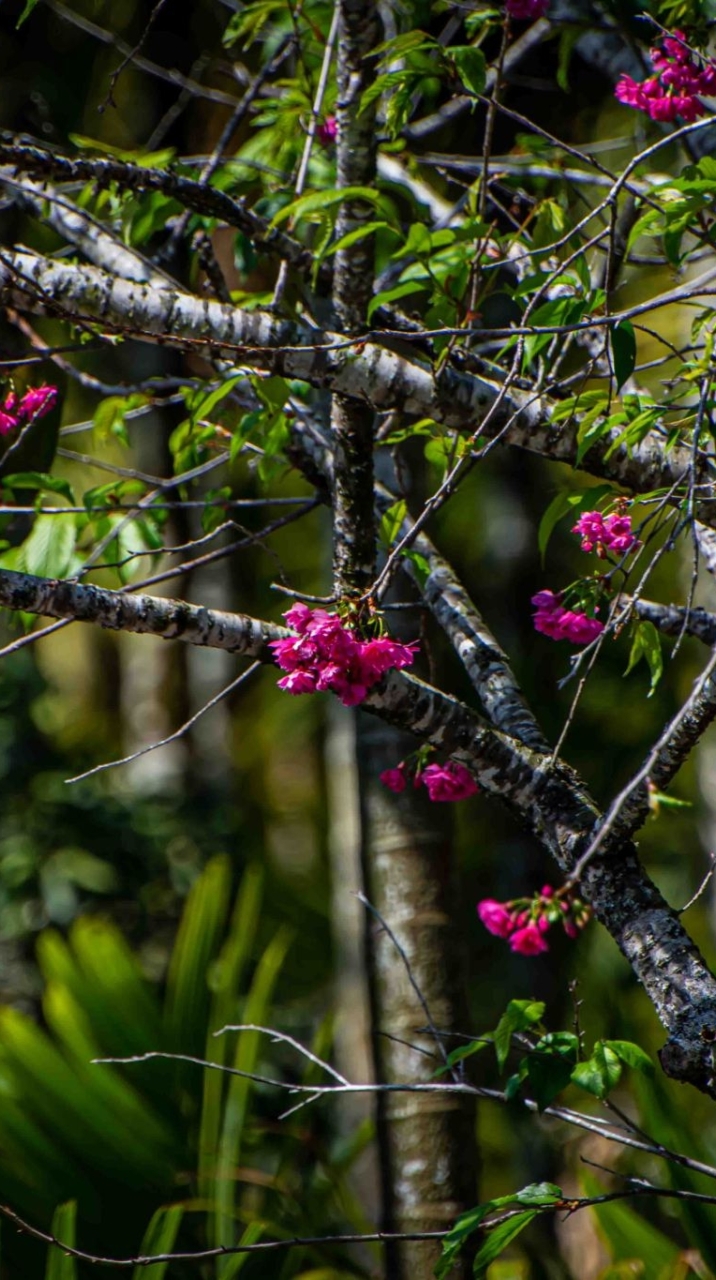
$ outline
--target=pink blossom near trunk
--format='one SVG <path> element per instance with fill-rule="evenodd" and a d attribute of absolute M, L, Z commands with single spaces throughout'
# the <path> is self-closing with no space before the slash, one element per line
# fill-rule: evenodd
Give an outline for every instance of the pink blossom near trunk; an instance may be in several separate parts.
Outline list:
<path fill-rule="evenodd" d="M 505 8 L 508 15 L 512 18 L 518 20 L 534 20 L 543 16 L 546 12 L 548 8 L 549 0 L 506 0 Z"/>
<path fill-rule="evenodd" d="M 396 767 L 383 771 L 380 775 L 380 780 L 382 784 L 395 793 L 399 793 L 405 790 L 407 784 L 407 780 L 405 774 L 405 765 L 402 763 Z"/>
<path fill-rule="evenodd" d="M 508 938 L 513 931 L 515 926 L 515 920 L 513 915 L 504 904 L 492 899 L 486 899 L 478 902 L 476 910 L 481 923 L 495 936 L 502 938 Z"/>
<path fill-rule="evenodd" d="M 417 643 L 401 644 L 386 636 L 364 642 L 336 615 L 320 609 L 312 610 L 302 603 L 296 603 L 283 616 L 297 635 L 270 643 L 277 665 L 290 675 L 277 682 L 283 690 L 296 694 L 328 690 L 336 694 L 346 706 L 357 706 L 364 701 L 370 689 L 390 670 L 403 668 L 412 664 L 418 647 Z"/>
<path fill-rule="evenodd" d="M 548 951 L 549 947 L 536 923 L 532 922 L 512 933 L 509 940 L 511 950 L 516 953 L 527 956 L 533 956 Z"/>
<path fill-rule="evenodd" d="M 658 122 L 672 122 L 679 117 L 688 124 L 706 114 L 706 108 L 700 100 L 701 96 L 710 96 L 716 93 L 716 65 L 710 60 L 697 59 L 688 46 L 684 32 L 678 29 L 663 38 L 660 48 L 651 48 L 650 57 L 656 74 L 639 83 L 624 73 L 615 87 L 615 96 L 621 102 L 645 113 Z"/>
<path fill-rule="evenodd" d="M 468 770 L 458 762 L 448 761 L 447 765 L 431 764 L 425 768 L 420 776 L 421 783 L 427 788 L 430 800 L 437 802 L 452 802 L 468 798 L 478 792 L 478 787 Z"/>

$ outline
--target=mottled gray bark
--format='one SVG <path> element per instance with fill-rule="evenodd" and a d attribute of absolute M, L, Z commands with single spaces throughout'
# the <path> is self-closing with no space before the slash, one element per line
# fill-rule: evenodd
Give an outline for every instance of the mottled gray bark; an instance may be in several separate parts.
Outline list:
<path fill-rule="evenodd" d="M 399 803 L 379 785 L 379 772 L 397 762 L 410 743 L 393 725 L 358 715 L 357 745 L 361 822 L 361 861 L 367 896 L 394 931 L 409 958 L 417 985 L 439 1026 L 450 1031 L 465 1023 L 460 999 L 463 968 L 457 957 L 451 850 L 446 823 L 423 796 L 403 797 Z M 445 1229 L 473 1202 L 476 1192 L 473 1100 L 415 1094 L 377 1095 L 377 1127 L 383 1198 L 383 1226 L 386 1231 L 411 1232 Z M 375 534 L 373 444 L 375 409 L 348 396 L 334 393 L 331 414 L 334 592 L 343 597 L 366 592 L 375 576 Z M 426 1017 L 388 936 L 367 918 L 366 956 L 377 1079 L 397 1081 L 427 1080 L 440 1059 L 433 1038 L 420 1032 Z M 359 113 L 361 96 L 373 77 L 369 56 L 379 41 L 379 20 L 374 0 L 340 0 L 338 55 L 338 187 L 374 185 L 376 141 L 374 109 Z M 336 254 L 333 296 L 336 321 L 343 332 L 353 335 L 362 332 L 373 287 L 373 237 L 365 238 Z M 385 1254 L 386 1280 L 431 1280 L 440 1251 L 439 1242 L 391 1242 Z M 374 215 L 368 203 L 352 200 L 342 204 L 337 229 L 338 238 L 357 229 Z"/>
<path fill-rule="evenodd" d="M 608 838 L 585 869 L 580 884 L 596 915 L 612 935 L 644 987 L 670 1039 L 660 1055 L 667 1073 L 716 1097 L 713 1047 L 716 1042 L 716 982 L 676 913 L 666 903 L 641 866 L 632 843 Z M 549 850 L 566 876 L 570 876 L 597 829 L 602 816 L 575 770 L 481 723 L 477 715 L 458 700 L 406 674 L 393 672 L 369 694 L 364 707 L 383 719 L 465 762 L 484 792 L 497 798 Z M 287 634 L 283 629 L 242 615 L 218 614 L 180 602 L 115 593 L 94 587 L 37 578 L 0 570 L 0 605 L 50 617 L 76 618 L 106 626 L 218 646 L 271 662 L 267 641 Z"/>
<path fill-rule="evenodd" d="M 303 380 L 368 405 L 378 411 L 393 409 L 481 433 L 484 441 L 500 436 L 506 443 L 550 459 L 575 464 L 578 449 L 576 424 L 551 424 L 551 401 L 513 388 L 508 394 L 498 382 L 446 368 L 437 376 L 427 364 L 402 357 L 376 341 L 351 343 L 342 336 L 313 329 L 260 312 L 248 313 L 227 305 L 193 297 L 177 289 L 158 290 L 111 277 L 92 267 L 54 261 L 25 251 L 0 254 L 0 298 L 19 308 L 81 320 L 99 320 L 105 326 L 145 339 L 240 361 L 248 358 L 255 367 Z M 630 448 L 618 443 L 617 431 L 598 440 L 580 463 L 580 468 L 640 493 L 683 485 L 693 468 L 690 450 L 676 446 L 666 454 L 661 437 L 654 433 Z M 709 462 L 699 461 L 693 479 L 697 487 L 696 514 L 703 523 L 716 526 L 716 499 L 711 494 Z"/>
<path fill-rule="evenodd" d="M 334 590 L 340 596 L 365 593 L 375 575 L 375 529 L 373 509 L 373 441 L 375 413 L 371 406 L 337 393 L 332 400 L 331 423 L 334 454 Z M 359 113 L 362 94 L 373 79 L 369 56 L 380 40 L 380 22 L 374 0 L 340 0 L 338 34 L 337 187 L 372 186 L 375 180 L 376 141 L 374 108 Z M 336 252 L 332 301 L 338 326 L 347 334 L 359 334 L 364 328 L 373 288 L 374 250 L 372 235 Z M 364 226 L 372 216 L 372 207 L 364 201 L 350 200 L 342 203 L 335 232 L 339 238 Z"/>
<path fill-rule="evenodd" d="M 467 1026 L 454 859 L 448 815 L 418 790 L 394 795 L 379 784 L 379 772 L 392 766 L 415 746 L 414 741 L 380 721 L 359 713 L 358 742 L 366 891 L 402 947 L 426 1006 L 421 1003 L 392 940 L 369 911 L 366 922 L 373 966 L 376 1078 L 398 1082 L 427 1082 L 442 1063 L 439 1047 L 427 1026 L 427 1008 L 434 1026 L 447 1032 Z M 379 1119 L 385 1133 L 384 1158 L 387 1173 L 385 1229 L 402 1233 L 443 1230 L 476 1201 L 477 1155 L 474 1101 L 471 1097 L 413 1093 L 378 1095 Z M 386 1255 L 387 1280 L 431 1280 L 441 1249 L 438 1241 L 393 1243 Z M 472 1274 L 468 1257 L 462 1257 L 455 1279 Z"/>
<path fill-rule="evenodd" d="M 0 570 L 0 605 L 9 609 L 60 619 L 91 622 L 104 628 L 150 635 L 225 650 L 250 657 L 271 660 L 266 646 L 270 640 L 279 639 L 290 634 L 285 628 L 262 622 L 244 615 L 212 610 L 172 599 L 113 591 L 69 581 L 50 580 L 8 570 Z"/>
<path fill-rule="evenodd" d="M 115 159 L 95 158 L 72 158 L 27 145 L 14 145 L 0 141 L 0 162 L 35 175 L 67 182 L 94 182 L 106 186 L 114 183 L 121 188 L 140 191 L 155 190 L 174 197 L 189 210 L 216 218 L 242 231 L 253 240 L 258 248 L 275 253 L 300 270 L 309 273 L 313 261 L 311 253 L 287 234 L 275 228 L 249 208 L 243 199 L 235 199 L 216 187 L 164 170 L 159 170 Z"/>

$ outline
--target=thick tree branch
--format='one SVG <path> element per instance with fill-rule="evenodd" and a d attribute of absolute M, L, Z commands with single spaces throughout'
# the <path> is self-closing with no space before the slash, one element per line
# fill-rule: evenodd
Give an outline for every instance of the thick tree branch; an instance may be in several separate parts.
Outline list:
<path fill-rule="evenodd" d="M 214 217 L 244 232 L 258 248 L 277 255 L 302 272 L 309 273 L 313 263 L 313 254 L 284 232 L 270 226 L 268 222 L 250 209 L 243 199 L 235 199 L 220 189 L 171 172 L 138 165 L 112 158 L 71 158 L 24 144 L 11 144 L 0 140 L 0 163 L 13 166 L 19 171 L 67 182 L 95 182 L 104 186 L 114 184 L 124 189 L 143 191 L 159 191 L 175 199 L 194 212 Z"/>
<path fill-rule="evenodd" d="M 581 882 L 584 894 L 640 979 L 670 1039 L 661 1054 L 666 1072 L 716 1097 L 713 1045 L 716 1034 L 716 982 L 682 924 L 641 867 L 632 843 L 606 841 L 585 869 Z M 462 761 L 470 768 L 482 790 L 500 800 L 555 858 L 566 877 L 571 876 L 601 817 L 578 775 L 567 766 L 481 724 L 474 712 L 453 698 L 404 673 L 394 673 L 368 694 L 366 709 Z M 0 605 L 53 617 L 66 617 L 169 638 L 226 637 L 220 646 L 268 661 L 266 641 L 286 634 L 283 629 L 239 615 L 223 615 L 178 602 L 136 597 L 92 587 L 0 571 Z"/>
<path fill-rule="evenodd" d="M 334 589 L 337 595 L 362 594 L 375 576 L 375 536 L 373 490 L 373 439 L 375 414 L 370 404 L 357 403 L 355 399 L 336 393 L 332 400 L 331 421 L 334 455 Z M 380 41 L 380 22 L 374 0 L 338 0 L 338 91 L 337 188 L 374 185 L 376 154 L 375 105 L 360 113 L 361 96 L 373 78 L 368 56 Z M 374 277 L 374 237 L 368 236 L 336 252 L 333 288 L 333 302 L 338 326 L 347 333 L 356 334 L 364 330 Z M 366 201 L 352 200 L 342 203 L 335 232 L 339 239 L 362 228 L 374 214 Z"/>
<path fill-rule="evenodd" d="M 622 595 L 619 600 L 630 607 L 639 619 L 650 622 L 662 633 L 669 636 L 679 636 L 683 633 L 695 637 L 711 647 L 716 643 L 716 615 L 700 607 L 688 608 L 671 604 L 667 605 L 637 598 L 631 600 L 626 596 Z"/>
<path fill-rule="evenodd" d="M 178 347 L 189 346 L 217 355 L 249 358 L 255 367 L 305 381 L 363 402 L 378 411 L 396 409 L 477 434 L 489 414 L 480 439 L 488 441 L 499 435 L 507 443 L 553 460 L 576 464 L 578 446 L 576 425 L 553 425 L 550 420 L 551 401 L 513 388 L 508 394 L 500 383 L 445 368 L 438 376 L 426 364 L 404 358 L 376 342 L 347 343 L 344 337 L 316 330 L 260 312 L 249 313 L 176 290 L 157 290 L 115 279 L 93 268 L 49 260 L 20 250 L 0 256 L 0 283 L 4 296 L 17 307 L 79 319 L 99 321 L 108 327 Z M 676 446 L 666 454 L 660 437 L 653 434 L 638 445 L 626 447 L 614 431 L 597 442 L 580 463 L 580 468 L 638 492 L 677 487 L 688 478 L 692 461 L 690 451 Z M 695 504 L 702 522 L 716 525 L 716 500 L 708 483 Z M 705 473 L 694 478 L 702 486 L 709 478 Z"/>
<path fill-rule="evenodd" d="M 36 183 L 16 173 L 7 166 L 0 169 L 0 183 L 19 207 L 45 223 L 71 243 L 91 262 L 104 270 L 129 280 L 148 283 L 158 288 L 173 287 L 172 280 L 139 253 L 123 244 L 119 237 L 112 234 L 100 223 L 59 193 L 49 184 Z"/>
<path fill-rule="evenodd" d="M 244 615 L 217 611 L 175 600 L 140 594 L 129 594 L 69 581 L 52 580 L 7 570 L 0 570 L 0 606 L 45 617 L 90 622 L 107 629 L 143 634 L 224 650 L 266 661 L 272 661 L 267 642 L 290 635 L 285 628 L 262 622 Z"/>
<path fill-rule="evenodd" d="M 459 657 L 490 721 L 500 731 L 537 751 L 549 752 L 549 745 L 518 684 L 507 657 L 449 563 L 441 556 L 427 535 L 420 533 L 413 544 L 415 550 L 424 557 L 429 566 L 429 573 L 421 589 L 425 600 Z M 376 490 L 378 506 L 384 509 L 396 499 L 380 484 Z M 401 538 L 412 528 L 412 519 L 407 515 L 397 536 Z M 410 560 L 405 560 L 406 571 L 417 581 L 415 566 Z"/>

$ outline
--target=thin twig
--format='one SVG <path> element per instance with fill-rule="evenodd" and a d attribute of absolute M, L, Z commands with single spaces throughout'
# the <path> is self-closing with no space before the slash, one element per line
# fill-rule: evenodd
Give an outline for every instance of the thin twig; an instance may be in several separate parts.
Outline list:
<path fill-rule="evenodd" d="M 159 748 L 166 746 L 182 737 L 201 717 L 247 680 L 250 676 L 263 665 L 256 660 L 238 677 L 232 681 L 207 702 L 179 728 L 166 737 L 140 749 L 125 757 L 100 764 L 65 780 L 66 784 L 72 784 L 86 779 L 103 771 L 130 763 Z"/>

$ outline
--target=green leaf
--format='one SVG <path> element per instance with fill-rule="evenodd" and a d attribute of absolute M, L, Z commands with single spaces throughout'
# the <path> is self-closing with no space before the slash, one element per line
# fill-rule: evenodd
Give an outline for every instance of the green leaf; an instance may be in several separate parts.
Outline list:
<path fill-rule="evenodd" d="M 379 220 L 366 223 L 340 237 L 337 241 L 330 245 L 327 249 L 318 259 L 319 263 L 328 259 L 337 252 L 348 248 L 380 230 L 386 230 L 393 234 L 399 233 L 384 220 Z"/>
<path fill-rule="evenodd" d="M 421 591 L 424 587 L 430 572 L 430 566 L 427 560 L 421 553 L 417 552 L 414 548 L 408 547 L 403 552 L 403 558 L 409 562 L 412 568 L 412 572 L 414 579 Z"/>
<path fill-rule="evenodd" d="M 216 1209 L 214 1219 L 214 1241 L 217 1245 L 233 1243 L 235 1236 L 234 1176 L 240 1162 L 250 1095 L 255 1086 L 247 1076 L 255 1073 L 262 1040 L 259 1032 L 240 1032 L 231 1066 L 246 1074 L 242 1077 L 233 1076 L 228 1084 L 223 1123 L 215 1172 L 213 1198 Z M 257 967 L 243 1013 L 243 1022 L 256 1025 L 266 1025 L 269 1003 L 290 942 L 290 932 L 281 928 L 266 949 Z M 231 1280 L 242 1264 L 241 1254 L 219 1260 L 217 1274 L 221 1280 Z"/>
<path fill-rule="evenodd" d="M 67 480 L 41 472 L 33 471 L 27 471 L 10 475 L 2 478 L 2 487 L 12 489 L 33 489 L 57 493 L 67 498 L 69 502 L 74 503 L 74 494 L 71 486 Z"/>
<path fill-rule="evenodd" d="M 626 320 L 610 328 L 610 337 L 617 393 L 631 376 L 636 365 L 637 347 L 634 327 L 630 321 Z"/>
<path fill-rule="evenodd" d="M 209 970 L 209 986 L 212 993 L 205 1058 L 220 1065 L 225 1063 L 230 1045 L 227 1036 L 215 1036 L 214 1032 L 229 1023 L 237 1010 L 244 975 L 251 957 L 260 915 L 264 876 L 259 866 L 251 865 L 245 871 L 237 897 L 227 938 L 217 959 Z M 221 1070 L 207 1070 L 204 1074 L 198 1153 L 198 1195 L 211 1203 L 212 1197 L 226 1083 Z"/>
<path fill-rule="evenodd" d="M 631 1068 L 637 1070 L 650 1077 L 654 1076 L 655 1070 L 652 1060 L 637 1044 L 623 1040 L 608 1040 L 604 1042 L 606 1047 L 616 1054 L 621 1061 Z"/>
<path fill-rule="evenodd" d="M 600 1234 L 610 1250 L 614 1261 L 633 1259 L 642 1264 L 642 1270 L 637 1273 L 641 1280 L 661 1280 L 674 1274 L 674 1268 L 680 1253 L 680 1246 L 671 1241 L 658 1229 L 646 1221 L 628 1205 L 621 1203 L 595 1204 L 590 1211 L 596 1216 Z M 591 1175 L 584 1173 L 582 1179 L 585 1193 L 592 1198 L 604 1194 L 604 1187 Z"/>
<path fill-rule="evenodd" d="M 572 493 L 564 489 L 552 500 L 541 519 L 538 530 L 538 545 L 542 567 L 544 567 L 546 552 L 552 532 L 561 519 L 582 501 L 583 493 Z"/>
<path fill-rule="evenodd" d="M 576 27 L 564 29 L 560 35 L 558 57 L 558 65 L 556 77 L 559 86 L 566 94 L 571 92 L 568 75 L 570 60 L 575 47 L 580 37 L 580 28 Z"/>
<path fill-rule="evenodd" d="M 648 621 L 641 621 L 637 625 L 634 635 L 627 668 L 624 674 L 628 675 L 639 661 L 644 658 L 649 668 L 651 678 L 650 683 L 649 698 L 654 692 L 663 672 L 663 661 L 660 636 L 654 625 Z"/>
<path fill-rule="evenodd" d="M 411 223 L 401 248 L 392 255 L 392 260 L 398 260 L 403 257 L 413 255 L 420 257 L 429 254 L 433 248 L 431 232 L 423 223 Z"/>
<path fill-rule="evenodd" d="M 417 28 L 392 38 L 378 45 L 372 52 L 372 56 L 379 57 L 381 65 L 392 62 L 412 52 L 439 47 L 436 40 L 423 30 Z"/>
<path fill-rule="evenodd" d="M 55 515 L 41 515 L 36 518 L 32 531 L 23 545 L 23 556 L 27 572 L 39 576 L 57 579 L 62 578 L 68 573 L 73 561 L 77 535 L 76 517 L 71 514 L 61 514 Z"/>
<path fill-rule="evenodd" d="M 393 209 L 387 198 L 373 188 L 362 186 L 349 186 L 331 191 L 324 190 L 309 192 L 283 207 L 271 220 L 271 226 L 275 227 L 291 218 L 296 220 L 316 213 L 323 214 L 327 209 L 340 204 L 347 200 L 364 202 L 373 205 L 389 218 L 392 218 Z"/>
<path fill-rule="evenodd" d="M 229 378 L 213 389 L 206 395 L 197 395 L 193 390 L 186 398 L 187 407 L 189 411 L 192 424 L 196 424 L 201 420 L 207 419 L 215 407 L 226 398 L 237 384 L 245 379 L 245 375 L 241 373 Z"/>
<path fill-rule="evenodd" d="M 538 1214 L 540 1210 L 532 1209 L 515 1215 L 492 1229 L 476 1255 L 473 1265 L 473 1275 L 476 1280 L 481 1280 L 486 1274 L 489 1266 Z"/>
<path fill-rule="evenodd" d="M 30 15 L 40 0 L 26 0 L 25 6 L 17 22 L 16 29 L 19 28 Z"/>
<path fill-rule="evenodd" d="M 494 1041 L 497 1059 L 500 1070 L 504 1068 L 509 1052 L 513 1033 L 524 1031 L 540 1022 L 543 1016 L 545 1008 L 545 1003 L 523 999 L 510 1001 L 496 1028 L 494 1035 Z"/>
<path fill-rule="evenodd" d="M 223 937 L 230 900 L 231 868 L 228 857 L 220 855 L 211 860 L 193 886 L 185 907 L 168 970 L 165 1004 L 166 1025 L 172 1047 L 181 1052 L 200 1055 L 204 1047 L 209 1003 L 208 972 L 217 954 Z"/>
<path fill-rule="evenodd" d="M 398 93 L 406 93 L 409 97 L 422 77 L 422 72 L 406 68 L 379 75 L 375 79 L 362 94 L 359 115 L 363 113 L 372 103 L 389 91 L 394 90 Z"/>
<path fill-rule="evenodd" d="M 74 1247 L 76 1242 L 76 1201 L 70 1201 L 57 1207 L 53 1215 L 50 1233 L 64 1244 Z M 49 1246 L 44 1280 L 76 1280 L 76 1260 L 57 1247 Z"/>
<path fill-rule="evenodd" d="M 578 448 L 574 466 L 579 467 L 589 449 L 604 435 L 608 433 L 611 428 L 609 420 L 605 418 L 602 405 L 595 405 L 591 410 L 587 412 L 581 420 L 577 432 Z"/>
<path fill-rule="evenodd" d="M 184 1211 L 183 1206 L 176 1205 L 158 1209 L 152 1217 L 142 1240 L 139 1252 L 143 1256 L 168 1253 L 173 1250 Z M 148 1266 L 136 1266 L 133 1271 L 133 1280 L 163 1280 L 169 1263 L 166 1261 Z"/>
<path fill-rule="evenodd" d="M 286 379 L 279 375 L 273 375 L 269 377 L 252 379 L 252 384 L 256 393 L 266 407 L 275 411 L 282 410 L 290 394 L 291 388 Z"/>
<path fill-rule="evenodd" d="M 407 513 L 407 505 L 404 499 L 400 499 L 391 505 L 381 518 L 379 528 L 379 537 L 382 544 L 388 549 L 392 546 L 398 535 Z"/>
<path fill-rule="evenodd" d="M 559 1186 L 546 1182 L 535 1184 L 531 1184 L 524 1188 L 515 1195 L 514 1200 L 521 1205 L 528 1206 L 538 1205 L 542 1206 L 553 1204 L 563 1199 L 563 1191 Z"/>
<path fill-rule="evenodd" d="M 481 1039 L 473 1041 L 468 1044 L 460 1046 L 448 1054 L 447 1062 L 433 1073 L 433 1078 L 438 1078 L 446 1073 L 455 1065 L 481 1051 L 494 1041 L 491 1036 L 487 1036 Z"/>
<path fill-rule="evenodd" d="M 571 1074 L 571 1079 L 574 1084 L 601 1099 L 605 1098 L 621 1079 L 622 1066 L 619 1056 L 603 1041 L 597 1041 L 594 1046 L 591 1057 L 584 1062 L 577 1064 Z"/>
<path fill-rule="evenodd" d="M 490 1200 L 462 1214 L 443 1240 L 443 1254 L 435 1269 L 436 1280 L 443 1280 L 448 1274 L 458 1253 L 467 1239 L 478 1229 L 489 1214 L 516 1204 L 531 1206 L 549 1206 L 562 1200 L 562 1189 L 553 1184 L 544 1182 L 527 1186 L 516 1193 Z M 499 1232 L 503 1223 L 492 1230 L 475 1261 L 475 1267 L 480 1257 L 486 1258 L 485 1266 L 506 1247 L 510 1239 L 505 1239 L 496 1253 L 484 1255 L 482 1251 L 491 1240 L 500 1240 Z M 527 1215 L 517 1215 L 507 1221 L 512 1225 L 519 1218 L 531 1219 L 539 1210 L 532 1207 Z M 474 1275 L 484 1275 L 484 1270 L 476 1271 Z"/>
<path fill-rule="evenodd" d="M 521 1082 L 537 1105 L 539 1111 L 543 1112 L 566 1087 L 570 1080 L 573 1067 L 572 1062 L 558 1055 L 546 1054 L 523 1060 L 526 1066 L 526 1078 Z"/>
<path fill-rule="evenodd" d="M 427 283 L 423 280 L 418 281 L 407 281 L 375 295 L 371 300 L 368 307 L 367 318 L 369 323 L 376 311 L 382 306 L 399 299 L 425 290 Z"/>
<path fill-rule="evenodd" d="M 489 1201 L 463 1213 L 445 1237 L 442 1244 L 442 1255 L 435 1268 L 435 1274 L 436 1280 L 443 1280 L 448 1276 L 457 1255 L 465 1242 L 478 1228 L 484 1219 L 496 1206 L 500 1202 Z"/>
<path fill-rule="evenodd" d="M 472 46 L 456 46 L 445 51 L 454 63 L 462 84 L 472 93 L 480 96 L 484 91 L 486 83 L 486 63 L 484 55 L 481 50 Z"/>

